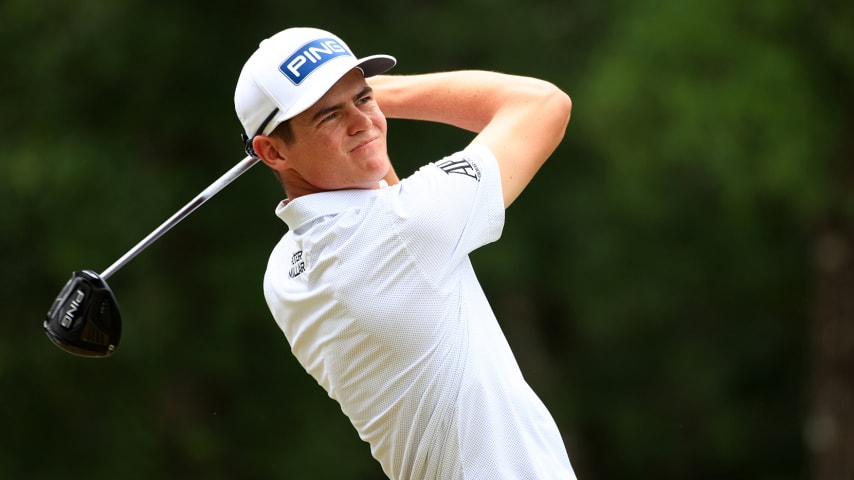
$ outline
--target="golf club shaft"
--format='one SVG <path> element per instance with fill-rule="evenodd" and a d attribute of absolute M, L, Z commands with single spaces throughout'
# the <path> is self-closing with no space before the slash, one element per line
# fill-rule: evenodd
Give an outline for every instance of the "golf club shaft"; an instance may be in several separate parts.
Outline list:
<path fill-rule="evenodd" d="M 146 248 L 153 243 L 174 226 L 184 219 L 196 209 L 255 164 L 259 160 L 251 156 L 247 156 L 206 188 L 191 201 L 162 224 L 100 274 L 101 278 L 105 280 L 121 268 Z"/>

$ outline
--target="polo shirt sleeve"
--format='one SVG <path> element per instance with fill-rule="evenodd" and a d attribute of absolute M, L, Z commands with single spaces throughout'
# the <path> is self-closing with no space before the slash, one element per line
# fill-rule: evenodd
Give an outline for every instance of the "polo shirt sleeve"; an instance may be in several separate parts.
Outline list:
<path fill-rule="evenodd" d="M 505 214 L 499 168 L 493 153 L 484 145 L 472 144 L 464 150 L 424 166 L 411 176 L 402 181 L 393 202 L 394 216 L 398 233 L 407 250 L 419 259 L 419 263 L 434 279 L 453 269 L 474 250 L 499 238 L 503 228 Z"/>

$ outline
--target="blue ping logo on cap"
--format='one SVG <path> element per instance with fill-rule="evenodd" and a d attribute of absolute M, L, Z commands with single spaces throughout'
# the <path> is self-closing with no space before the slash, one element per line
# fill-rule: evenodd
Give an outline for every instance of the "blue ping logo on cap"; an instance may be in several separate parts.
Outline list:
<path fill-rule="evenodd" d="M 341 56 L 351 56 L 351 53 L 337 40 L 330 38 L 325 38 L 312 41 L 304 45 L 289 57 L 278 68 L 293 84 L 298 85 L 316 69 L 331 59 Z"/>

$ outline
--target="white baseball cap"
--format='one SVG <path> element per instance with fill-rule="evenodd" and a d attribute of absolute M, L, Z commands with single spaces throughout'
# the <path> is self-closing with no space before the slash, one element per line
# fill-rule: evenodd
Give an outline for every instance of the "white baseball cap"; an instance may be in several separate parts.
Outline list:
<path fill-rule="evenodd" d="M 396 58 L 386 55 L 375 55 L 358 59 L 339 37 L 320 29 L 299 27 L 284 30 L 261 42 L 258 48 L 245 63 L 237 83 L 234 100 L 236 113 L 244 128 L 244 141 L 248 154 L 255 156 L 251 149 L 251 139 L 257 135 L 269 135 L 278 124 L 295 116 L 311 107 L 340 79 L 354 68 L 359 68 L 366 77 L 380 74 L 392 68 L 396 63 Z"/>

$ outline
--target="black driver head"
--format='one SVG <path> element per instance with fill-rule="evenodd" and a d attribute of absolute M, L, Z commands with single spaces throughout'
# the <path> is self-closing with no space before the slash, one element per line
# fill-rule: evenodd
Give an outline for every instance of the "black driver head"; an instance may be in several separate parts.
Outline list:
<path fill-rule="evenodd" d="M 73 354 L 86 357 L 106 357 L 115 352 L 120 338 L 121 330 L 120 312 L 116 299 L 106 282 L 95 272 L 89 270 L 75 271 L 48 311 L 44 327 L 48 338 L 61 349 Z"/>

